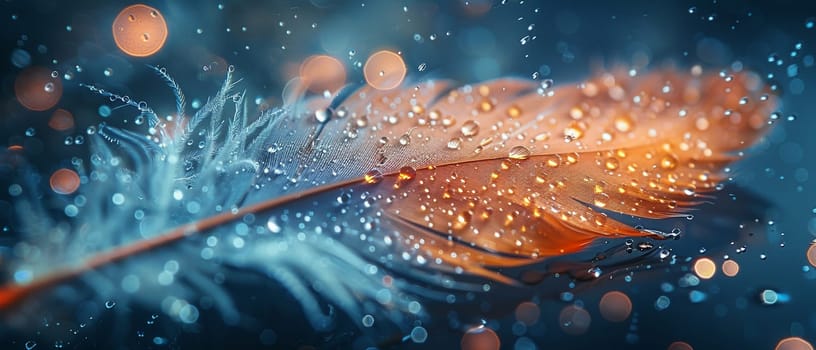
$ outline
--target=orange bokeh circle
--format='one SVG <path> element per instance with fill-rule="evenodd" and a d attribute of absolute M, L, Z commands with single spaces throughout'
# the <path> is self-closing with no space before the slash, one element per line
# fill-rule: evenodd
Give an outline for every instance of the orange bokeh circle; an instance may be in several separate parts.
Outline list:
<path fill-rule="evenodd" d="M 56 171 L 51 175 L 49 183 L 53 191 L 59 194 L 70 194 L 76 191 L 80 185 L 80 179 L 77 173 L 69 169 L 63 168 Z"/>
<path fill-rule="evenodd" d="M 141 4 L 135 4 L 127 7 L 120 12 L 115 19 L 112 26 L 112 30 L 115 43 L 126 54 L 137 57 L 144 57 L 152 55 L 159 51 L 164 45 L 168 35 L 168 30 L 166 22 L 164 18 L 160 12 L 154 8 Z"/>
<path fill-rule="evenodd" d="M 307 85 L 309 90 L 315 93 L 321 93 L 327 90 L 332 92 L 340 89 L 346 82 L 346 73 L 344 65 L 337 59 L 333 57 L 325 55 L 313 55 L 304 60 L 299 69 L 299 75 L 305 85 Z"/>
<path fill-rule="evenodd" d="M 401 84 L 407 73 L 407 68 L 401 56 L 391 51 L 386 50 L 382 50 L 371 55 L 366 62 L 363 70 L 365 79 L 368 84 L 378 90 L 389 90 L 397 87 Z"/>
<path fill-rule="evenodd" d="M 61 97 L 63 89 L 61 81 L 58 76 L 54 77 L 52 72 L 42 67 L 30 67 L 20 72 L 15 80 L 14 87 L 15 95 L 18 101 L 26 108 L 35 111 L 44 111 L 53 107 L 57 104 Z"/>

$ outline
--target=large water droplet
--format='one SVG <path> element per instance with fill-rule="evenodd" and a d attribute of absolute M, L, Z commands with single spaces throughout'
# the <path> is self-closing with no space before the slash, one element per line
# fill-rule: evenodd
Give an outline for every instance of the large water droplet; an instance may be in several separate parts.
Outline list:
<path fill-rule="evenodd" d="M 447 144 L 447 148 L 450 149 L 456 150 L 460 148 L 462 141 L 463 140 L 459 137 L 454 137 L 450 139 Z"/>
<path fill-rule="evenodd" d="M 399 173 L 399 179 L 403 181 L 408 181 L 414 179 L 416 176 L 416 169 L 410 166 L 404 166 L 400 168 Z"/>
<path fill-rule="evenodd" d="M 463 135 L 467 137 L 471 137 L 477 135 L 480 129 L 478 123 L 472 120 L 469 120 L 465 122 L 461 128 L 461 131 Z"/>
<path fill-rule="evenodd" d="M 409 145 L 411 141 L 411 139 L 410 135 L 406 133 L 406 134 L 401 135 L 398 141 L 400 145 L 405 146 Z"/>
<path fill-rule="evenodd" d="M 377 169 L 373 169 L 364 174 L 364 179 L 365 183 L 370 184 L 375 184 L 381 182 L 383 178 L 383 174 L 378 170 Z"/>
<path fill-rule="evenodd" d="M 520 160 L 524 160 L 528 159 L 531 155 L 531 151 L 527 148 L 524 146 L 515 146 L 510 150 L 509 154 L 509 158 L 514 159 Z"/>

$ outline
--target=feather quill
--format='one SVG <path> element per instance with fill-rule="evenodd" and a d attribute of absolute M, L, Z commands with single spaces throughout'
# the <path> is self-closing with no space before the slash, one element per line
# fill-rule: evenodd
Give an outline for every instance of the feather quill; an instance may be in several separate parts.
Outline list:
<path fill-rule="evenodd" d="M 161 119 L 145 104 L 92 87 L 88 88 L 137 108 L 150 127 L 147 135 L 100 124 L 89 163 L 73 161 L 85 184 L 64 211 L 71 218 L 52 217 L 33 199 L 18 204 L 19 216 L 25 224 L 25 239 L 16 246 L 17 256 L 2 267 L 14 278 L 0 289 L 0 308 L 8 310 L 61 283 L 78 278 L 122 301 L 154 303 L 171 297 L 178 302 L 164 311 L 182 320 L 189 319 L 193 290 L 209 290 L 226 319 L 238 318 L 237 310 L 207 274 L 220 264 L 258 271 L 281 283 L 298 299 L 311 323 L 320 330 L 331 322 L 318 303 L 321 297 L 354 317 L 362 314 L 361 300 L 376 300 L 393 320 L 401 319 L 418 290 L 393 275 L 413 276 L 444 287 L 467 287 L 452 282 L 451 275 L 467 274 L 513 284 L 500 270 L 578 251 L 599 237 L 662 236 L 660 232 L 634 228 L 606 216 L 605 210 L 651 219 L 685 215 L 724 179 L 723 169 L 764 133 L 777 100 L 753 73 L 695 74 L 667 70 L 636 76 L 607 72 L 583 83 L 558 87 L 541 86 L 530 81 L 503 79 L 455 88 L 447 81 L 428 81 L 385 92 L 367 86 L 328 97 L 313 97 L 251 117 L 243 93 L 236 91 L 231 68 L 221 89 L 195 115 L 187 116 L 184 96 L 176 82 L 163 71 L 156 69 L 177 97 L 177 112 L 172 120 Z M 382 298 L 382 289 L 395 291 L 390 298 Z"/>

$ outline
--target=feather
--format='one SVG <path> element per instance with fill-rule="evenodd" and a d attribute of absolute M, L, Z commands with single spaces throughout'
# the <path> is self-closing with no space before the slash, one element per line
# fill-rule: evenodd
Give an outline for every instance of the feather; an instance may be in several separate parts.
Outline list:
<path fill-rule="evenodd" d="M 763 135 L 777 100 L 753 73 L 705 74 L 660 70 L 640 76 L 606 72 L 584 83 L 553 87 L 513 78 L 454 88 L 446 81 L 427 81 L 384 92 L 368 86 L 341 91 L 330 98 L 313 97 L 253 116 L 248 112 L 244 93 L 236 91 L 231 68 L 221 89 L 194 115 L 186 116 L 184 97 L 177 83 L 162 70 L 156 70 L 176 96 L 177 113 L 169 120 L 161 119 L 145 104 L 92 87 L 88 88 L 138 109 L 150 128 L 147 135 L 100 124 L 89 163 L 76 159 L 74 164 L 84 183 L 64 210 L 66 216 L 52 216 L 32 198 L 18 204 L 18 215 L 25 225 L 23 241 L 14 248 L 20 253 L 2 267 L 14 278 L 0 289 L 0 308 L 8 310 L 69 280 L 80 279 L 121 302 L 154 303 L 173 298 L 164 311 L 184 322 L 195 322 L 194 290 L 211 290 L 226 320 L 239 317 L 230 299 L 208 275 L 221 264 L 261 272 L 290 290 L 315 328 L 324 328 L 331 322 L 318 301 L 324 299 L 353 317 L 363 314 L 362 300 L 376 300 L 390 319 L 398 320 L 418 313 L 412 302 L 428 288 L 409 283 L 407 276 L 444 288 L 470 288 L 451 275 L 469 275 L 509 284 L 518 283 L 500 271 L 579 251 L 600 237 L 665 237 L 660 231 L 634 228 L 606 215 L 608 211 L 655 219 L 686 215 L 725 179 L 724 168 Z"/>

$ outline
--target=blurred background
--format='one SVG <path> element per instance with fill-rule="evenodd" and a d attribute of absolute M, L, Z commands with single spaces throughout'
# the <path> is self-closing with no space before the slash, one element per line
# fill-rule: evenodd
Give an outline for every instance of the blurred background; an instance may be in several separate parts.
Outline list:
<path fill-rule="evenodd" d="M 0 159 L 0 244 L 7 247 L 15 241 L 15 219 L 12 209 L 17 158 L 22 157 L 43 176 L 30 179 L 48 189 L 48 177 L 87 152 L 87 130 L 102 121 L 116 125 L 137 125 L 132 112 L 79 86 L 87 83 L 150 104 L 161 116 L 174 113 L 173 94 L 148 66 L 162 67 L 181 85 L 193 110 L 214 94 L 231 65 L 258 111 L 281 104 L 289 81 L 308 74 L 331 75 L 325 87 L 365 83 L 364 64 L 372 54 L 385 49 L 399 54 L 407 67 L 407 81 L 443 78 L 465 83 L 507 76 L 539 80 L 552 79 L 556 85 L 575 83 L 598 72 L 620 66 L 645 71 L 670 66 L 686 69 L 699 64 L 706 70 L 752 70 L 767 79 L 783 98 L 773 131 L 731 170 L 735 177 L 713 203 L 701 208 L 693 223 L 669 222 L 666 227 L 697 227 L 698 235 L 678 240 L 676 248 L 692 258 L 662 272 L 638 273 L 573 290 L 569 284 L 537 287 L 530 297 L 506 307 L 492 307 L 468 334 L 465 326 L 444 321 L 450 309 L 432 316 L 442 319 L 424 337 L 392 342 L 381 346 L 419 349 L 469 347 L 471 336 L 500 340 L 502 349 L 634 348 L 639 349 L 708 349 L 712 348 L 805 349 L 816 340 L 816 251 L 808 251 L 816 234 L 816 193 L 810 173 L 816 178 L 815 98 L 816 4 L 804 1 L 537 1 L 524 0 L 376 1 L 142 1 L 159 13 L 166 27 L 153 27 L 150 38 L 114 38 L 116 16 L 134 2 L 114 1 L 3 0 L 0 8 L 0 144 L 5 150 Z M 125 332 L 120 345 L 132 349 L 220 347 L 238 343 L 267 348 L 357 348 L 360 334 L 354 327 L 328 335 L 309 336 L 309 331 L 261 326 L 251 329 L 218 326 L 218 317 L 201 317 L 202 329 L 163 328 L 145 337 L 143 328 Z M 55 342 L 33 344 L 38 348 L 110 348 L 94 339 L 106 337 L 107 326 L 90 326 Z M 604 295 L 628 301 L 631 306 L 623 320 L 611 320 L 601 312 Z M 0 347 L 22 349 L 32 345 L 32 335 L 4 331 Z M 709 258 L 716 266 L 716 276 L 703 281 L 689 274 L 698 258 Z M 588 325 L 578 332 L 558 318 L 577 304 L 586 313 L 568 320 Z M 306 63 L 317 54 L 328 62 L 329 72 L 312 71 Z M 215 342 L 200 341 L 201 329 L 221 334 Z M 500 290 L 486 296 L 484 303 L 499 305 L 503 297 Z M 726 259 L 737 263 L 738 272 L 733 273 L 721 265 Z M 270 318 L 297 318 L 297 314 L 277 315 Z M 307 335 L 287 338 L 290 331 Z M 29 88 L 45 86 L 46 94 Z"/>

